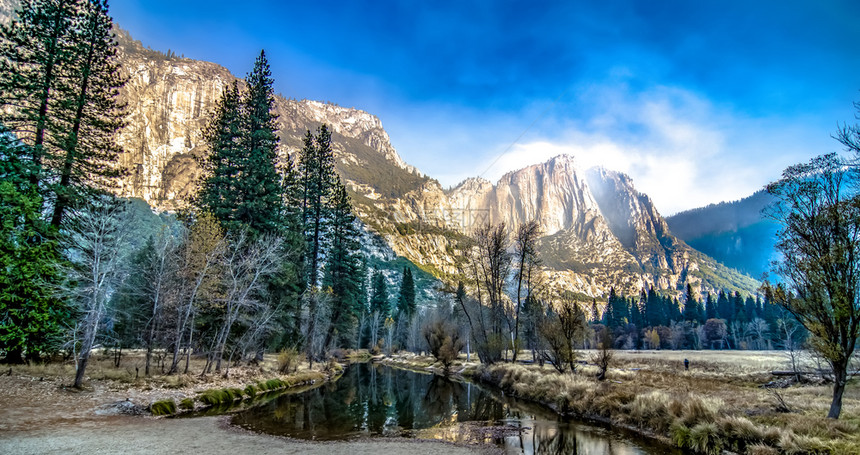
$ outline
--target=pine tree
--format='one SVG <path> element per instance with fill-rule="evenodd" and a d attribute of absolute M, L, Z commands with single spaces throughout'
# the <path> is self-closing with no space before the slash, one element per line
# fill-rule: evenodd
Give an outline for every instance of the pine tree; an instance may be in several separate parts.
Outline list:
<path fill-rule="evenodd" d="M 197 207 L 208 212 L 218 220 L 224 229 L 233 230 L 240 228 L 237 213 L 240 202 L 239 195 L 238 180 L 242 174 L 242 166 L 244 161 L 241 143 L 243 133 L 240 122 L 240 96 L 237 81 L 226 89 L 217 104 L 214 116 L 204 131 L 204 138 L 210 152 L 198 161 L 202 171 L 202 178 L 194 202 Z"/>
<path fill-rule="evenodd" d="M 685 301 L 683 313 L 683 319 L 686 321 L 698 321 L 700 317 L 699 316 L 698 311 L 699 303 L 692 291 L 691 285 L 688 283 L 686 287 Z"/>
<path fill-rule="evenodd" d="M 41 199 L 35 191 L 22 192 L 9 180 L 4 177 L 0 182 L 0 271 L 0 330 L 0 349 L 6 353 L 4 363 L 23 363 L 25 358 L 36 360 L 43 353 L 58 350 L 63 324 L 71 317 L 70 310 L 63 301 L 56 298 L 52 288 L 61 282 L 61 277 L 55 265 L 62 261 L 57 243 L 53 240 L 47 224 L 40 217 Z"/>
<path fill-rule="evenodd" d="M 237 183 L 240 195 L 240 203 L 237 209 L 236 218 L 242 225 L 247 226 L 253 235 L 278 233 L 281 227 L 282 204 L 283 200 L 281 178 L 277 170 L 277 150 L 278 140 L 276 123 L 277 115 L 273 113 L 274 103 L 273 81 L 265 53 L 262 50 L 252 70 L 247 76 L 248 91 L 244 98 L 241 120 L 242 133 L 240 146 L 245 154 L 241 177 Z"/>
<path fill-rule="evenodd" d="M 334 183 L 336 182 L 333 153 L 331 146 L 331 135 L 323 124 L 315 137 L 309 130 L 305 138 L 299 161 L 302 203 L 302 229 L 305 241 L 306 279 L 307 287 L 314 292 L 318 290 L 319 274 L 322 260 L 326 253 Z M 316 329 L 315 324 L 317 308 L 317 299 L 312 298 L 308 308 L 310 316 L 305 339 L 310 340 Z"/>
<path fill-rule="evenodd" d="M 727 325 L 730 323 L 733 318 L 734 313 L 732 305 L 728 297 L 725 292 L 721 290 L 718 296 L 716 305 L 718 317 L 725 320 Z"/>
<path fill-rule="evenodd" d="M 706 313 L 706 319 L 716 319 L 718 314 L 717 310 L 716 303 L 713 299 L 712 293 L 708 292 L 706 299 L 705 311 Z"/>
<path fill-rule="evenodd" d="M 120 75 L 117 59 L 117 43 L 114 36 L 112 18 L 108 15 L 107 0 L 85 0 L 82 4 L 77 20 L 76 32 L 73 36 L 75 59 L 72 63 L 74 71 L 69 81 L 71 98 L 61 104 L 71 112 L 66 125 L 68 133 L 62 140 L 60 153 L 50 163 L 51 173 L 60 178 L 58 184 L 54 185 L 56 197 L 51 223 L 55 228 L 59 228 L 66 210 L 79 202 L 92 190 L 116 188 L 116 179 L 126 173 L 117 162 L 121 150 L 116 141 L 116 133 L 124 124 L 124 105 L 118 102 L 118 89 L 125 84 L 126 79 Z"/>
<path fill-rule="evenodd" d="M 612 330 L 618 326 L 617 321 L 617 317 L 616 312 L 617 310 L 616 305 L 617 295 L 615 291 L 614 287 L 611 287 L 606 306 L 603 315 L 603 324 Z"/>
<path fill-rule="evenodd" d="M 355 225 L 356 218 L 352 211 L 349 197 L 343 184 L 336 178 L 332 198 L 330 245 L 325 271 L 324 284 L 331 289 L 333 298 L 331 320 L 323 346 L 327 347 L 332 341 L 335 331 L 346 334 L 349 328 L 353 326 L 354 319 L 361 310 L 362 264 L 359 239 L 360 233 Z"/>
<path fill-rule="evenodd" d="M 404 267 L 402 279 L 398 299 L 397 311 L 408 320 L 410 321 L 416 310 L 416 292 L 415 285 L 411 268 L 407 267 Z"/>
<path fill-rule="evenodd" d="M 62 75 L 68 73 L 75 56 L 72 36 L 76 28 L 75 19 L 81 0 L 22 0 L 17 17 L 7 24 L 0 26 L 0 104 L 5 109 L 0 109 L 0 121 L 13 133 L 28 145 L 26 159 L 33 165 L 28 167 L 28 179 L 32 185 L 38 185 L 42 176 L 43 157 L 47 153 L 56 153 L 65 138 L 64 125 L 54 114 L 54 109 L 60 109 L 60 101 L 68 98 L 70 86 L 63 83 Z"/>
<path fill-rule="evenodd" d="M 387 292 L 387 288 L 384 274 L 378 270 L 373 274 L 371 286 L 370 309 L 371 313 L 377 313 L 384 318 L 390 317 L 390 310 Z"/>
<path fill-rule="evenodd" d="M 123 124 L 123 106 L 117 101 L 118 89 L 124 84 L 116 59 L 117 44 L 114 38 L 105 0 L 33 0 L 22 2 L 17 18 L 0 29 L 0 121 L 28 145 L 27 167 L 30 183 L 37 186 L 53 209 L 51 223 L 56 229 L 60 226 L 67 208 L 90 197 L 91 191 L 116 187 L 115 178 L 124 173 L 116 161 L 121 150 L 115 142 L 116 132 Z"/>
<path fill-rule="evenodd" d="M 302 185 L 302 217 L 307 245 L 308 279 L 308 285 L 313 288 L 317 286 L 320 263 L 326 248 L 325 241 L 329 226 L 326 222 L 330 208 L 330 200 L 335 177 L 333 152 L 331 146 L 331 135 L 325 125 L 321 125 L 315 137 L 309 130 L 305 137 L 299 163 Z"/>
<path fill-rule="evenodd" d="M 746 314 L 744 302 L 745 302 L 739 291 L 736 291 L 732 299 L 733 316 L 733 320 L 738 321 L 744 323 L 749 322 Z"/>
<path fill-rule="evenodd" d="M 657 294 L 652 285 L 648 290 L 645 305 L 645 322 L 646 326 L 657 327 L 655 326 L 665 325 L 665 301 L 659 296 Z"/>

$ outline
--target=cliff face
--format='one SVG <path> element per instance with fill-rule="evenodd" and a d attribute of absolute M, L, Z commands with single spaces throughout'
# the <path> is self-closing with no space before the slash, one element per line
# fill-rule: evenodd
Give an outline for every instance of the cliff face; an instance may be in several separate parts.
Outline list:
<path fill-rule="evenodd" d="M 127 126 L 120 132 L 119 141 L 125 150 L 121 160 L 131 171 L 131 175 L 121 185 L 122 196 L 141 197 L 160 209 L 174 209 L 182 205 L 192 191 L 198 171 L 194 157 L 206 153 L 202 133 L 224 89 L 238 79 L 217 64 L 170 56 L 148 49 L 119 29 L 120 61 L 129 78 L 120 95 L 128 105 Z M 415 169 L 405 163 L 390 144 L 390 140 L 378 118 L 365 112 L 315 101 L 286 99 L 277 95 L 275 105 L 281 142 L 280 153 L 285 156 L 300 149 L 305 132 L 326 123 L 332 131 L 335 151 L 339 169 L 351 175 L 357 169 L 372 164 L 366 158 L 370 151 L 389 164 L 416 177 L 420 177 Z M 355 181 L 353 186 L 360 186 L 362 181 Z"/>

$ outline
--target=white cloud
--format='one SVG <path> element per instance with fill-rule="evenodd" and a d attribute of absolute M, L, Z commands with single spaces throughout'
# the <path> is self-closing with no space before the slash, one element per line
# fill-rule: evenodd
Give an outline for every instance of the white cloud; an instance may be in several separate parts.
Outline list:
<path fill-rule="evenodd" d="M 578 103 L 590 103 L 594 114 L 587 122 L 568 122 L 561 134 L 547 134 L 541 139 L 524 141 L 511 147 L 509 151 L 496 158 L 488 159 L 474 170 L 479 173 L 487 169 L 483 176 L 494 181 L 506 172 L 542 162 L 560 154 L 571 154 L 582 169 L 598 166 L 626 173 L 632 177 L 638 190 L 649 195 L 664 215 L 725 200 L 733 200 L 748 196 L 769 181 L 775 179 L 786 165 L 816 153 L 803 146 L 810 141 L 777 133 L 792 127 L 783 123 L 746 119 L 714 106 L 691 92 L 673 88 L 659 87 L 648 92 L 636 94 L 617 88 L 595 88 L 581 98 Z"/>

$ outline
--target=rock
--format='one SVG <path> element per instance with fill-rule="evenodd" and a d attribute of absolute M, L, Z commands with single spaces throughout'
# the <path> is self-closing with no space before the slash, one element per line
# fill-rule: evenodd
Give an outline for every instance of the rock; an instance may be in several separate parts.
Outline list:
<path fill-rule="evenodd" d="M 124 400 L 103 405 L 98 408 L 95 413 L 98 415 L 142 415 L 147 413 L 147 407 L 136 404 L 129 400 Z"/>

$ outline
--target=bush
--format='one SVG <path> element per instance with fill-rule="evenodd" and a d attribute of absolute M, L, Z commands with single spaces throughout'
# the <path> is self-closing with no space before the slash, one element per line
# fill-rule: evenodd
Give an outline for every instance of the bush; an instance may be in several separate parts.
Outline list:
<path fill-rule="evenodd" d="M 697 425 L 690 430 L 689 437 L 690 448 L 699 452 L 711 455 L 716 455 L 722 452 L 723 441 L 720 436 L 718 427 L 713 423 L 702 423 Z"/>
<path fill-rule="evenodd" d="M 439 319 L 427 325 L 422 329 L 423 335 L 429 347 L 430 352 L 436 360 L 442 363 L 445 374 L 448 374 L 450 367 L 457 358 L 464 344 L 460 337 L 460 331 L 452 324 L 444 320 Z"/>
<path fill-rule="evenodd" d="M 176 405 L 173 399 L 167 399 L 165 400 L 157 401 L 153 403 L 150 407 L 151 413 L 156 416 L 168 415 L 172 415 L 176 413 Z"/>
<path fill-rule="evenodd" d="M 278 356 L 278 371 L 283 374 L 287 374 L 294 373 L 296 370 L 300 361 L 300 354 L 295 348 L 281 350 Z"/>

